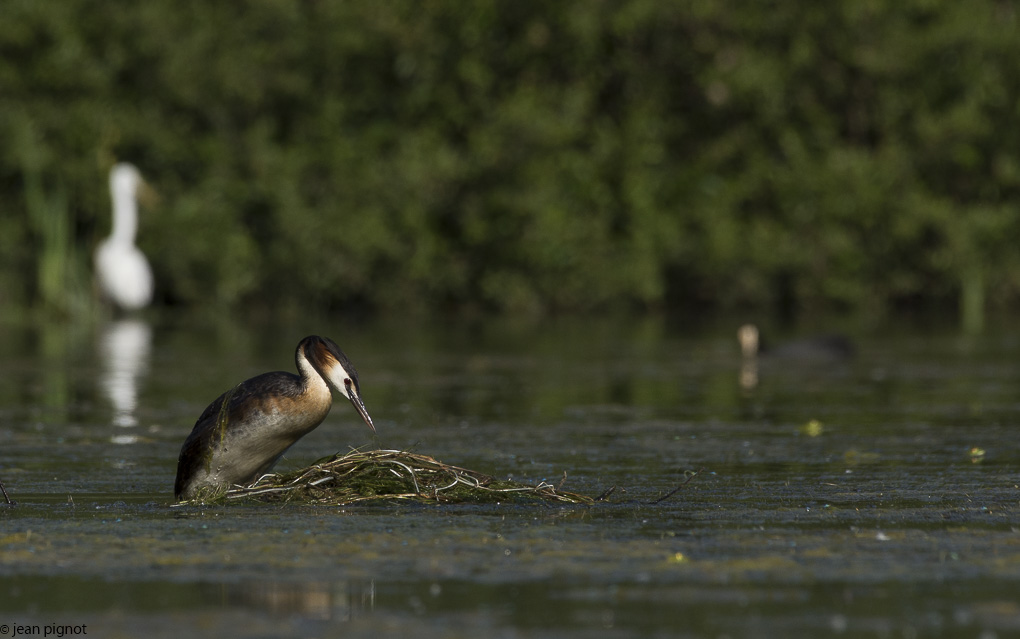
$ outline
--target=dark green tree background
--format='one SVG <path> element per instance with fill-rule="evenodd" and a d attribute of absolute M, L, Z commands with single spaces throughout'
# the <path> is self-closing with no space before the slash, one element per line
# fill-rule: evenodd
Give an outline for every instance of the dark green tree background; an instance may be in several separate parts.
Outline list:
<path fill-rule="evenodd" d="M 1020 289 L 1020 25 L 1014 3 L 887 0 L 831 3 L 637 0 L 553 2 L 142 2 L 0 0 L 0 303 L 8 309 L 45 307 L 72 312 L 89 302 L 90 252 L 109 228 L 108 168 L 118 159 L 136 163 L 161 196 L 158 204 L 143 210 L 139 242 L 155 268 L 161 304 L 189 307 L 404 310 L 590 311 L 617 308 L 776 308 L 880 313 L 917 305 L 961 308 L 976 322 L 985 306 L 1015 307 Z"/>

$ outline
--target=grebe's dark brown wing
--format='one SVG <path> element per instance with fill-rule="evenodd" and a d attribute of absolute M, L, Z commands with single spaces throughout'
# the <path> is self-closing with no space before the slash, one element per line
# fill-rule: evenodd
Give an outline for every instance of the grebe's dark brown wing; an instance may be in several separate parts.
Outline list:
<path fill-rule="evenodd" d="M 301 379 L 297 376 L 283 371 L 263 374 L 245 381 L 219 396 L 201 414 L 183 445 L 179 457 L 174 493 L 177 499 L 181 498 L 188 481 L 211 462 L 212 452 L 233 425 L 244 423 L 253 410 L 264 410 L 264 404 L 276 397 L 293 397 L 301 393 Z"/>

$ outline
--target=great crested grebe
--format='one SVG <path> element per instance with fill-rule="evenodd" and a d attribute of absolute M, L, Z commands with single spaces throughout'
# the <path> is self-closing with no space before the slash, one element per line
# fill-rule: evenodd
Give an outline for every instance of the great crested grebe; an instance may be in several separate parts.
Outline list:
<path fill-rule="evenodd" d="M 143 308 L 152 301 L 154 287 L 151 269 L 144 255 L 134 244 L 138 222 L 137 196 L 145 184 L 138 170 L 131 164 L 119 163 L 111 170 L 109 179 L 113 210 L 113 221 L 111 235 L 100 243 L 94 257 L 97 281 L 102 297 L 122 310 L 131 311 Z"/>
<path fill-rule="evenodd" d="M 309 335 L 298 344 L 295 357 L 300 376 L 285 372 L 270 372 L 248 379 L 220 396 L 205 409 L 181 449 L 174 489 L 176 500 L 191 499 L 203 488 L 224 489 L 234 485 L 247 485 L 270 470 L 288 448 L 319 425 L 328 414 L 332 403 L 331 386 L 349 400 L 372 431 L 375 427 L 361 398 L 357 372 L 347 357 L 331 339 Z"/>

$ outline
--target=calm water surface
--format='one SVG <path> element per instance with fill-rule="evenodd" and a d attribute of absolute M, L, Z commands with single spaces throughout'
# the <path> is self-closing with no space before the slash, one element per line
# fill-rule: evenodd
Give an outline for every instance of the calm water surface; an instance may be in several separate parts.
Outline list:
<path fill-rule="evenodd" d="M 1005 330 L 968 340 L 946 331 L 892 331 L 858 338 L 858 355 L 851 363 L 761 359 L 753 368 L 742 364 L 731 325 L 687 326 L 656 320 L 438 326 L 362 325 L 336 320 L 268 328 L 150 319 L 75 329 L 65 325 L 5 326 L 0 351 L 0 476 L 18 506 L 0 506 L 0 633 L 55 624 L 81 627 L 91 637 L 145 636 L 686 637 L 1005 637 L 1020 632 L 1020 339 Z M 452 464 L 592 495 L 617 487 L 607 502 L 594 507 L 377 504 L 339 509 L 266 504 L 171 508 L 173 479 L 179 447 L 205 405 L 230 386 L 261 371 L 293 369 L 293 349 L 310 332 L 334 337 L 360 370 L 363 395 L 380 433 L 375 439 L 346 402 L 338 401 L 325 423 L 291 450 L 278 468 L 293 469 L 350 446 L 411 449 Z M 701 473 L 675 494 L 657 502 L 699 469 Z"/>

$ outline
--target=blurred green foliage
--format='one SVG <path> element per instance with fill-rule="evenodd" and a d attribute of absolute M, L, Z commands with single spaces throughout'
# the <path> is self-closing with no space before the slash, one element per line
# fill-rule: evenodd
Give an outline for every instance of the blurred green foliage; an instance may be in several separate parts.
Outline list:
<path fill-rule="evenodd" d="M 135 162 L 161 195 L 158 206 L 143 211 L 139 241 L 153 265 L 162 304 L 242 309 L 285 308 L 404 310 L 594 311 L 621 307 L 835 309 L 874 314 L 906 306 L 965 304 L 979 317 L 984 304 L 1015 305 L 1020 284 L 1020 24 L 1013 2 L 926 0 L 761 3 L 709 0 L 382 2 L 267 1 L 247 3 L 0 0 L 0 304 L 29 307 L 79 297 L 85 274 L 57 276 L 52 269 L 87 268 L 85 256 L 110 229 L 106 172 L 116 159 Z M 39 206 L 66 216 L 59 233 L 44 230 Z M 54 252 L 77 247 L 67 262 L 53 267 Z"/>

